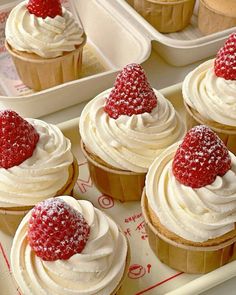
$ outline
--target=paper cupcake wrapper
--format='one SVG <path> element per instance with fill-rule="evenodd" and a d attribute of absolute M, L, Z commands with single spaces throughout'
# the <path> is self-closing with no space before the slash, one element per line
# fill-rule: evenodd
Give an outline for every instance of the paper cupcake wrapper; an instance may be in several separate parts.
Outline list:
<path fill-rule="evenodd" d="M 149 244 L 153 251 L 160 260 L 161 261 L 170 267 L 179 271 L 196 274 L 199 273 L 206 273 L 211 271 L 227 263 L 232 259 L 236 252 L 236 237 L 229 240 L 216 246 L 202 247 L 198 246 L 198 247 L 181 244 L 169 239 L 165 236 L 158 232 L 156 228 L 152 224 L 150 218 L 148 214 L 148 202 L 145 193 L 145 188 L 144 190 L 141 202 L 142 211 L 144 218 L 145 222 L 145 226 L 148 237 Z"/>
<path fill-rule="evenodd" d="M 198 21 L 198 26 L 200 31 L 205 35 L 211 34 L 217 32 L 236 26 L 236 17 L 231 17 L 223 14 L 223 13 L 215 11 L 207 5 L 206 4 L 203 0 L 200 0 L 199 6 Z"/>
<path fill-rule="evenodd" d="M 125 238 L 127 242 L 128 251 L 127 252 L 126 263 L 124 272 L 121 280 L 114 290 L 111 294 L 112 295 L 117 295 L 122 294 L 122 287 L 124 283 L 125 279 L 126 280 L 129 270 L 130 263 L 131 259 L 131 252 L 128 240 L 126 236 L 125 237 Z M 120 230 L 122 233 L 124 235 L 121 229 Z"/>
<path fill-rule="evenodd" d="M 57 192 L 56 196 L 63 195 L 72 195 L 73 191 L 73 189 L 78 178 L 79 171 L 78 170 L 78 164 L 76 159 L 74 156 L 74 160 L 72 164 L 73 168 L 72 170 L 73 172 L 72 178 L 66 184 L 61 190 Z M 21 216 L 23 217 L 27 212 L 35 206 L 20 206 L 18 207 L 0 208 L 0 214 L 5 216 L 7 219 L 7 216 Z"/>
<path fill-rule="evenodd" d="M 86 41 L 86 37 L 84 37 L 83 43 L 79 45 L 76 49 L 70 52 L 66 53 L 59 57 L 55 58 L 42 58 L 32 54 L 24 53 L 14 51 L 9 44 L 5 41 L 5 46 L 12 58 L 17 70 L 19 76 L 23 83 L 30 88 L 38 91 L 49 88 L 54 86 L 59 85 L 72 80 L 78 79 L 81 72 L 82 64 L 82 54 L 84 45 Z"/>
<path fill-rule="evenodd" d="M 122 201 L 136 201 L 141 199 L 142 191 L 144 186 L 146 173 L 138 173 L 109 168 L 110 167 L 105 166 L 100 163 L 96 162 L 90 155 L 84 147 L 82 140 L 81 142 L 81 147 L 82 151 L 88 162 L 88 165 L 91 178 L 94 184 L 98 189 L 100 191 L 104 194 L 110 196 L 115 199 Z"/>
<path fill-rule="evenodd" d="M 134 8 L 154 27 L 159 31 L 163 33 L 167 33 L 174 32 L 181 30 L 186 27 L 189 23 L 192 15 L 195 2 L 195 0 L 188 0 L 164 2 L 156 0 L 134 0 Z"/>
<path fill-rule="evenodd" d="M 187 110 L 186 115 L 186 120 L 187 128 L 189 129 L 197 125 L 202 124 L 209 126 L 222 140 L 230 151 L 236 154 L 236 127 L 232 127 L 215 122 L 206 120 L 206 119 L 201 116 L 197 111 L 192 108 L 184 101 L 185 109 Z"/>

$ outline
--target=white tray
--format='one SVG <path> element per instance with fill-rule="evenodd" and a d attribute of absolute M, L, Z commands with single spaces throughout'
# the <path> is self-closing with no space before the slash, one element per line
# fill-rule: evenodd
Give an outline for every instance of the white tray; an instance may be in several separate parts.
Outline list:
<path fill-rule="evenodd" d="M 153 27 L 140 15 L 127 3 L 132 3 L 133 0 L 117 0 L 126 9 L 133 21 L 138 23 L 143 29 L 143 33 L 152 41 L 154 49 L 169 63 L 175 66 L 184 66 L 215 55 L 218 50 L 230 34 L 235 31 L 235 27 L 219 32 L 206 36 L 203 35 L 199 30 L 197 26 L 198 8 L 198 0 L 197 0 L 191 22 L 189 26 L 183 30 L 175 33 L 163 34 L 159 32 Z"/>
<path fill-rule="evenodd" d="M 79 17 L 83 24 L 86 33 L 88 37 L 88 44 L 85 48 L 83 67 L 83 78 L 39 92 L 25 94 L 13 96 L 8 94 L 0 95 L 0 108 L 12 108 L 24 116 L 29 117 L 39 117 L 90 99 L 90 98 L 113 84 L 117 71 L 128 63 L 133 62 L 141 63 L 149 57 L 151 50 L 151 45 L 147 37 L 127 19 L 123 15 L 123 7 L 114 5 L 116 1 L 102 0 L 63 0 L 69 6 L 76 17 Z M 4 13 L 9 12 L 9 6 L 20 1 L 10 1 L 2 0 L 0 9 L 5 2 L 5 11 L 3 6 Z M 12 84 L 12 76 L 8 81 L 6 78 L 5 89 L 7 93 L 11 87 L 19 87 Z M 4 31 L 2 22 L 3 16 L 0 23 L 0 38 Z M 0 59 L 0 69 L 7 62 Z M 7 66 L 5 71 L 7 76 L 10 73 Z"/>
<path fill-rule="evenodd" d="M 113 202 L 112 199 L 101 194 L 93 185 L 89 176 L 86 162 L 81 152 L 79 143 L 80 137 L 78 129 L 79 119 L 77 118 L 59 125 L 66 136 L 71 139 L 73 150 L 79 162 L 79 178 L 75 186 L 74 195 L 92 201 L 95 206 L 109 213 L 121 226 L 129 240 L 131 247 L 131 266 L 128 277 L 124 285 L 120 295 L 139 295 L 143 294 L 154 295 L 160 295 L 164 294 L 173 295 L 195 295 L 207 290 L 235 276 L 236 274 L 236 261 L 230 263 L 206 275 L 190 275 L 178 272 L 162 264 L 154 255 L 148 244 L 144 228 L 144 223 L 141 214 L 140 202 L 121 203 L 121 202 Z M 4 295 L 19 295 L 17 288 L 13 282 L 10 271 L 9 256 L 12 239 L 15 230 L 14 225 L 15 219 L 11 219 L 11 223 L 7 223 L 6 217 L 0 215 L 0 293 Z M 165 96 L 171 100 L 177 110 L 184 116 L 184 109 L 182 101 L 181 83 L 172 87 L 166 88 L 161 91 Z"/>

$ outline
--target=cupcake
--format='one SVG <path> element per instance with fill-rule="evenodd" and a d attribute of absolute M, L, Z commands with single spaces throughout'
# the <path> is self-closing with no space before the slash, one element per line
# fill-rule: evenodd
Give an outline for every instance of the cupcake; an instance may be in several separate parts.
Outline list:
<path fill-rule="evenodd" d="M 221 140 L 208 126 L 200 125 L 190 130 L 180 145 L 174 144 L 163 152 L 152 164 L 147 174 L 146 185 L 142 199 L 142 210 L 145 220 L 149 243 L 154 252 L 162 262 L 175 269 L 189 273 L 207 273 L 229 262 L 235 253 L 236 230 L 235 226 L 236 218 L 236 156 L 229 151 Z"/>
<path fill-rule="evenodd" d="M 80 119 L 80 132 L 82 140 L 82 151 L 87 159 L 92 180 L 101 192 L 121 201 L 125 201 L 140 200 L 147 170 L 151 163 L 161 152 L 165 148 L 182 138 L 185 132 L 185 127 L 179 116 L 172 105 L 161 93 L 156 90 L 151 88 L 148 82 L 144 71 L 140 65 L 136 64 L 129 64 L 117 76 L 114 87 L 103 92 L 97 96 L 86 105 L 82 112 Z"/>
<path fill-rule="evenodd" d="M 61 84 L 78 78 L 81 71 L 83 47 L 86 41 L 86 36 L 80 24 L 76 22 L 73 16 L 69 11 L 62 7 L 59 0 L 30 0 L 21 2 L 13 8 L 8 17 L 5 30 L 6 40 L 6 48 L 12 57 L 20 78 L 25 85 L 35 90 L 41 90 Z"/>
<path fill-rule="evenodd" d="M 105 295 L 116 294 L 122 283 L 126 275 L 129 262 L 129 254 L 127 241 L 124 235 L 119 229 L 115 222 L 101 211 L 97 209 L 88 201 L 82 200 L 78 201 L 71 197 L 67 196 L 60 196 L 60 197 L 48 199 L 36 205 L 24 218 L 18 228 L 14 237 L 11 252 L 11 267 L 13 275 L 21 291 L 24 295 L 51 294 L 56 295 L 63 294 L 70 295 L 74 294 L 99 295 Z"/>
<path fill-rule="evenodd" d="M 28 210 L 37 203 L 45 199 L 65 193 L 70 194 L 77 179 L 78 175 L 78 169 L 76 159 L 72 156 L 70 140 L 65 137 L 57 126 L 35 119 L 23 119 L 16 113 L 10 110 L 0 111 L 0 212 L 6 214 L 15 214 Z"/>
<path fill-rule="evenodd" d="M 133 6 L 148 22 L 160 32 L 165 33 L 169 33 L 179 31 L 185 28 L 190 22 L 191 16 L 192 16 L 195 3 L 195 0 L 158 0 L 152 1 L 154 0 L 134 0 Z"/>
<path fill-rule="evenodd" d="M 236 0 L 226 0 L 222 1 L 216 0 L 200 0 L 199 6 L 198 21 L 198 26 L 201 32 L 206 35 L 221 31 L 232 27 L 236 26 Z"/>
<path fill-rule="evenodd" d="M 187 112 L 187 123 L 189 128 L 199 124 L 206 124 L 217 133 L 231 151 L 236 153 L 236 32 L 229 37 L 229 38 L 217 54 L 215 60 L 209 60 L 200 65 L 186 76 L 183 83 L 183 89 L 182 87 L 184 101 Z"/>

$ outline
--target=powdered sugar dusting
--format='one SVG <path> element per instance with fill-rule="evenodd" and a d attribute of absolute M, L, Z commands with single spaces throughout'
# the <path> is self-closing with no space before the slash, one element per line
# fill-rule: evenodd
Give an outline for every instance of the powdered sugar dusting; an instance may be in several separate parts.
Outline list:
<path fill-rule="evenodd" d="M 109 96 L 106 100 L 106 104 L 104 109 L 108 114 L 111 118 L 117 119 L 121 115 L 126 115 L 131 116 L 134 114 L 141 114 L 145 112 L 150 113 L 157 104 L 157 99 L 155 94 L 148 82 L 145 73 L 143 69 L 140 65 L 136 64 L 129 64 L 119 73 L 117 77 L 113 88 Z"/>
<path fill-rule="evenodd" d="M 223 46 L 219 51 L 217 54 L 214 65 L 215 72 L 216 76 L 221 77 L 227 80 L 236 80 L 236 33 L 234 33 L 230 35 L 230 36 Z"/>
<path fill-rule="evenodd" d="M 9 110 L 0 111 L 0 166 L 7 169 L 20 164 L 27 159 L 32 156 L 34 150 L 39 139 L 39 136 L 34 127 L 28 122 L 19 116 L 16 112 Z"/>
<path fill-rule="evenodd" d="M 62 7 L 60 1 L 58 0 L 43 1 L 41 0 L 29 0 L 28 5 L 27 3 L 27 8 L 29 12 L 30 13 L 35 15 L 35 16 L 44 18 L 49 17 L 53 18 L 57 16 L 58 15 L 62 16 Z"/>
<path fill-rule="evenodd" d="M 41 257 L 43 260 L 52 261 L 59 259 L 68 259 L 73 255 L 77 253 L 81 253 L 83 250 L 89 237 L 90 228 L 83 216 L 64 201 L 58 198 L 51 198 L 36 205 L 32 211 L 28 227 L 28 240 L 31 247 L 37 256 Z"/>
<path fill-rule="evenodd" d="M 197 188 L 210 184 L 214 181 L 217 175 L 223 176 L 231 167 L 231 160 L 227 148 L 221 140 L 211 129 L 204 125 L 200 125 L 191 129 L 187 134 L 178 149 L 175 155 L 172 168 L 174 174 L 178 181 L 185 185 Z"/>

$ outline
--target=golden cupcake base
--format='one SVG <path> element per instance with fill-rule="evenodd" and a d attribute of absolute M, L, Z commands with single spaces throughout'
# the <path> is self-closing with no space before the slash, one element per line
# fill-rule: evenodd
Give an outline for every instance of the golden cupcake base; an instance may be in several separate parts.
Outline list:
<path fill-rule="evenodd" d="M 81 140 L 81 148 L 84 155 L 88 162 L 88 165 L 91 178 L 95 186 L 104 194 L 110 196 L 115 199 L 119 200 L 123 202 L 128 201 L 137 201 L 141 199 L 142 191 L 144 186 L 146 173 L 137 173 L 129 171 L 120 170 L 115 168 L 108 165 L 102 160 L 91 153 L 87 150 L 83 142 Z"/>
<path fill-rule="evenodd" d="M 195 3 L 195 0 L 171 0 L 167 1 L 155 0 L 133 0 L 133 6 L 137 12 L 141 14 L 148 22 L 160 32 L 165 33 L 177 32 L 185 28 L 190 22 L 191 16 L 192 16 Z"/>
<path fill-rule="evenodd" d="M 213 34 L 214 33 L 236 26 L 236 11 L 231 10 L 232 15 L 234 12 L 234 16 L 230 15 L 229 14 L 229 10 L 228 13 L 223 11 L 224 6 L 228 5 L 227 1 L 217 1 L 219 2 L 223 2 L 221 3 L 222 7 L 221 10 L 218 11 L 212 7 L 211 7 L 207 4 L 205 0 L 200 0 L 199 6 L 198 21 L 198 26 L 200 31 L 205 35 Z M 219 3 L 215 4 L 219 5 Z"/>
<path fill-rule="evenodd" d="M 5 46 L 7 50 L 11 56 L 15 65 L 19 76 L 23 83 L 30 88 L 38 91 L 46 89 L 54 86 L 59 85 L 72 80 L 78 79 L 81 72 L 82 66 L 82 58 L 83 48 L 86 42 L 86 35 L 83 36 L 84 40 L 83 43 L 77 46 L 76 49 L 70 52 L 65 52 L 62 56 L 54 58 L 43 58 L 37 55 L 32 53 L 23 52 L 13 49 L 5 40 Z"/>
<path fill-rule="evenodd" d="M 169 231 L 163 226 L 162 226 L 157 217 L 150 210 L 150 209 L 144 188 L 141 202 L 142 212 L 144 217 L 146 230 L 148 237 L 149 244 L 153 251 L 160 260 L 161 261 L 170 267 L 183 272 L 196 274 L 201 273 L 207 273 L 229 262 L 230 260 L 235 259 L 236 247 L 236 230 L 233 231 L 221 237 L 210 240 L 204 243 L 196 243 L 185 240 Z M 172 237 L 175 236 L 175 239 Z M 189 244 L 185 243 L 189 242 Z"/>

